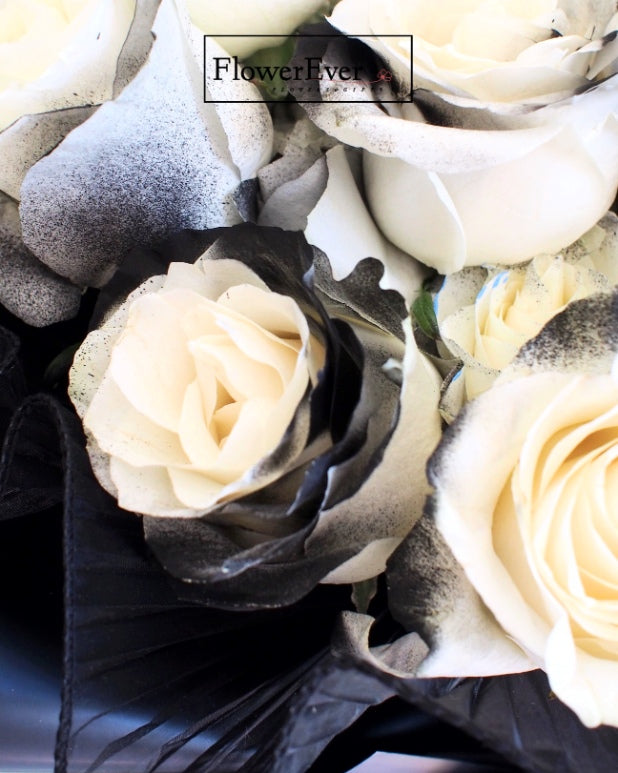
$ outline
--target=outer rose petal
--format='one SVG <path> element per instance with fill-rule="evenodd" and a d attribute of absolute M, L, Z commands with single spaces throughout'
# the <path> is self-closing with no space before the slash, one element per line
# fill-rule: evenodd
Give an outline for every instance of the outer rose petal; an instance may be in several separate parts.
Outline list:
<path fill-rule="evenodd" d="M 0 255 L 2 278 L 0 282 L 0 303 L 28 324 L 35 326 L 42 326 L 73 317 L 78 312 L 81 295 L 81 291 L 65 279 L 56 275 L 40 262 L 23 244 L 17 204 L 0 192 Z"/>
<path fill-rule="evenodd" d="M 408 318 L 404 325 L 406 336 L 406 350 L 402 368 L 403 379 L 399 413 L 394 431 L 379 463 L 354 495 L 331 508 L 323 510 L 318 525 L 308 541 L 309 551 L 318 550 L 322 544 L 328 545 L 338 539 L 367 544 L 367 548 L 329 574 L 323 581 L 340 583 L 355 582 L 375 576 L 384 570 L 386 560 L 420 515 L 425 497 L 429 490 L 424 473 L 426 462 L 440 439 L 441 431 L 439 414 L 437 410 L 440 382 L 437 372 L 417 348 Z M 371 513 L 371 518 L 351 518 L 354 513 Z"/>
<path fill-rule="evenodd" d="M 5 128 L 23 116 L 86 105 L 98 104 L 112 97 L 117 68 L 117 61 L 136 11 L 136 0 L 115 0 L 111 2 L 95 2 L 87 2 L 74 21 L 75 36 L 61 52 L 57 60 L 43 72 L 39 78 L 23 85 L 16 85 L 0 91 L 0 129 Z"/>
<path fill-rule="evenodd" d="M 423 268 L 391 244 L 380 234 L 363 201 L 342 145 L 327 151 L 328 179 L 325 191 L 308 217 L 305 232 L 306 238 L 321 249 L 329 256 L 334 278 L 338 280 L 348 275 L 362 258 L 370 256 L 379 260 L 385 265 L 385 272 L 380 284 L 383 289 L 395 289 L 410 303 L 419 289 L 423 276 Z"/>
<path fill-rule="evenodd" d="M 380 283 L 380 288 L 397 290 L 410 304 L 418 291 L 425 274 L 424 268 L 385 239 L 376 226 L 361 195 L 355 175 L 356 170 L 360 176 L 359 159 L 350 150 L 351 158 L 340 144 L 326 152 L 326 165 L 322 156 L 307 171 L 302 167 L 293 180 L 285 180 L 269 197 L 259 217 L 260 224 L 303 230 L 308 241 L 321 249 L 328 257 L 335 281 L 349 275 L 360 261 L 367 257 L 373 257 L 384 265 L 385 271 Z M 278 165 L 276 160 L 271 167 Z M 351 160 L 356 169 L 352 169 Z"/>
<path fill-rule="evenodd" d="M 610 115 L 600 139 L 615 146 L 605 160 L 606 166 L 599 166 L 587 148 L 585 139 L 565 126 L 558 135 L 530 153 L 513 161 L 468 173 L 439 174 L 425 171 L 397 160 L 370 154 L 365 155 L 366 186 L 371 209 L 384 234 L 401 248 L 442 273 L 450 273 L 465 266 L 486 263 L 515 264 L 541 253 L 556 252 L 574 241 L 593 225 L 610 206 L 615 196 L 618 176 L 618 120 Z M 496 134 L 486 133 L 484 138 L 490 146 Z M 402 217 L 400 204 L 406 201 L 406 216 Z M 564 218 L 564 212 L 572 213 L 569 218 Z M 513 136 L 514 148 L 518 136 Z"/>

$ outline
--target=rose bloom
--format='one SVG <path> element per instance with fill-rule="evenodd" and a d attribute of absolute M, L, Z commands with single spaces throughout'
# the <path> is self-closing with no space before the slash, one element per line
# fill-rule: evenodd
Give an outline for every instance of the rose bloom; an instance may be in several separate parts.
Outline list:
<path fill-rule="evenodd" d="M 348 34 L 412 34 L 419 59 L 412 62 L 416 80 L 411 85 L 402 39 L 377 39 L 373 45 L 399 77 L 402 93 L 414 87 L 414 102 L 384 103 L 384 110 L 372 104 L 336 104 L 337 98 L 322 81 L 322 103 L 305 105 L 308 115 L 323 129 L 343 142 L 365 149 L 364 184 L 371 211 L 386 237 L 400 248 L 446 275 L 467 265 L 520 263 L 542 253 L 555 253 L 582 236 L 609 209 L 615 197 L 618 180 L 618 135 L 615 30 L 615 3 L 487 3 L 462 4 L 392 1 L 384 15 L 370 4 L 344 0 L 335 7 L 331 22 Z"/>
<path fill-rule="evenodd" d="M 84 426 L 109 458 L 109 474 L 121 508 L 162 516 L 190 516 L 208 511 L 215 504 L 263 486 L 270 479 L 254 470 L 255 465 L 278 446 L 306 389 L 316 387 L 318 372 L 324 364 L 324 347 L 310 332 L 307 320 L 293 299 L 267 290 L 256 276 L 227 260 L 204 272 L 204 264 L 171 263 L 167 275 L 142 287 L 122 311 L 123 323 L 114 317 L 102 330 L 94 332 L 76 360 L 76 370 L 113 328 L 120 332 L 110 352 L 109 363 L 83 418 Z"/>
<path fill-rule="evenodd" d="M 589 726 L 618 723 L 618 577 L 615 507 L 618 483 L 618 388 L 614 348 L 602 328 L 594 330 L 610 312 L 616 297 L 599 296 L 578 302 L 554 319 L 527 348 L 516 369 L 465 408 L 430 463 L 430 477 L 436 489 L 433 512 L 437 525 L 470 581 L 507 635 L 524 649 L 533 662 L 547 672 L 552 690 Z M 579 342 L 570 335 L 580 333 Z"/>
<path fill-rule="evenodd" d="M 590 728 L 602 724 L 618 726 L 618 536 L 615 513 L 618 490 L 618 356 L 617 351 L 618 289 L 571 302 L 526 343 L 512 363 L 489 389 L 465 406 L 444 434 L 428 465 L 428 476 L 434 488 L 423 515 L 389 560 L 386 570 L 389 610 L 406 631 L 418 633 L 430 650 L 420 663 L 404 669 L 407 677 L 474 677 L 517 673 L 541 667 L 547 674 L 552 691 Z M 410 632 L 397 640 L 401 662 L 420 652 Z M 356 634 L 356 646 L 364 644 Z"/>
<path fill-rule="evenodd" d="M 167 274 L 148 278 L 80 347 L 71 370 L 69 393 L 84 424 L 93 469 L 102 486 L 116 497 L 120 506 L 143 515 L 147 543 L 173 575 L 202 584 L 205 599 L 219 605 L 250 606 L 281 604 L 298 598 L 320 581 L 349 582 L 374 576 L 420 514 L 427 487 L 423 468 L 440 435 L 437 376 L 415 347 L 402 299 L 392 291 L 380 291 L 378 261 L 366 263 L 344 282 L 336 283 L 321 262 L 319 284 L 334 295 L 324 296 L 312 286 L 314 252 L 298 234 L 247 226 L 225 229 L 210 248 L 208 232 L 176 237 L 160 252 L 173 258 Z M 363 300 L 373 316 L 355 324 Z M 409 476 L 399 481 L 401 458 L 405 458 Z M 387 509 L 374 504 L 387 495 Z M 323 302 L 336 317 L 330 319 Z"/>
<path fill-rule="evenodd" d="M 488 268 L 469 268 L 447 276 L 434 302 L 441 337 L 449 352 L 462 360 L 465 399 L 470 400 L 488 388 L 504 368 L 512 361 L 523 344 L 537 334 L 548 320 L 558 313 L 569 303 L 597 292 L 610 290 L 618 281 L 618 216 L 609 212 L 591 231 L 560 254 L 537 256 L 528 264 L 510 269 Z"/>

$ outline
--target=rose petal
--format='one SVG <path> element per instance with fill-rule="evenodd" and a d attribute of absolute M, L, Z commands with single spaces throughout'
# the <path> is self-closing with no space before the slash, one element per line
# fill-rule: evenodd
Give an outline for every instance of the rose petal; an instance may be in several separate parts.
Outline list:
<path fill-rule="evenodd" d="M 396 289 L 409 303 L 417 291 L 424 275 L 423 268 L 385 240 L 377 229 L 363 202 L 342 146 L 337 146 L 327 152 L 328 178 L 326 189 L 315 207 L 308 217 L 305 232 L 306 238 L 329 255 L 334 279 L 340 280 L 349 275 L 353 268 L 365 257 L 373 257 L 385 265 L 385 271 L 379 285 L 384 289 Z"/>
<path fill-rule="evenodd" d="M 78 311 L 81 298 L 81 289 L 54 274 L 37 260 L 23 243 L 22 238 L 17 204 L 0 192 L 0 258 L 2 270 L 2 280 L 0 284 L 0 303 L 26 323 L 37 327 L 41 327 L 73 317 Z"/>
<path fill-rule="evenodd" d="M 506 638 L 490 613 L 481 601 L 433 523 L 432 517 L 428 514 L 422 517 L 388 562 L 389 607 L 394 617 L 408 630 L 416 631 L 431 648 L 427 658 L 408 676 L 439 677 L 465 674 L 478 676 L 526 671 L 537 667 L 518 646 Z"/>
<path fill-rule="evenodd" d="M 83 419 L 85 428 L 93 434 L 100 449 L 113 458 L 119 458 L 133 467 L 164 465 L 179 465 L 186 464 L 188 460 L 182 449 L 177 434 L 169 431 L 154 423 L 131 405 L 111 378 L 107 375 L 101 383 Z"/>
<path fill-rule="evenodd" d="M 206 84 L 207 98 L 215 104 L 215 109 L 223 127 L 232 158 L 239 170 L 241 180 L 254 178 L 260 168 L 269 161 L 272 154 L 273 138 L 273 123 L 266 104 L 261 101 L 260 92 L 254 84 L 240 79 L 217 82 L 209 77 Z M 207 53 L 209 58 L 226 55 L 226 51 L 213 39 L 209 38 L 207 44 Z M 198 59 L 202 64 L 204 56 L 204 42 L 200 35 L 198 50 Z M 211 71 L 207 67 L 207 75 Z"/>
<path fill-rule="evenodd" d="M 220 43 L 229 52 L 243 58 L 260 49 L 278 45 L 281 41 L 268 35 L 288 35 L 322 6 L 322 0 L 257 0 L 249 5 L 242 0 L 229 0 L 224 4 L 211 0 L 186 0 L 193 21 L 203 33 L 212 36 L 221 35 Z M 236 34 L 239 37 L 228 37 Z"/>
<path fill-rule="evenodd" d="M 138 513 L 145 509 L 152 514 L 157 514 L 179 518 L 188 518 L 195 515 L 195 509 L 187 507 L 173 495 L 168 474 L 163 467 L 134 467 L 117 457 L 112 457 L 110 461 L 110 473 L 118 492 L 118 502 L 121 508 Z"/>
<path fill-rule="evenodd" d="M 128 324 L 113 350 L 109 368 L 110 375 L 131 404 L 152 421 L 173 432 L 177 431 L 184 398 L 184 389 L 195 377 L 194 364 L 187 347 L 183 346 L 184 336 L 177 316 L 161 296 L 152 294 L 135 300 L 129 315 Z"/>
<path fill-rule="evenodd" d="M 135 0 L 118 0 L 113 3 L 93 1 L 86 4 L 71 22 L 66 43 L 55 55 L 52 62 L 40 61 L 40 75 L 23 83 L 12 84 L 0 92 L 0 128 L 5 128 L 23 115 L 29 115 L 67 108 L 100 103 L 111 98 L 118 58 L 128 33 L 136 8 Z M 16 60 L 27 58 L 20 67 L 31 66 L 38 51 L 32 51 L 32 43 L 20 44 L 19 40 L 13 44 L 16 50 L 7 53 L 7 57 L 14 56 Z M 30 10 L 38 15 L 30 21 L 33 26 L 44 21 L 40 14 L 53 10 L 44 3 Z M 47 28 L 49 42 L 52 50 L 57 39 L 64 35 L 64 31 Z M 22 40 L 28 41 L 28 31 Z"/>
<path fill-rule="evenodd" d="M 376 466 L 364 475 L 364 480 L 352 496 L 325 508 L 316 527 L 307 544 L 310 551 L 326 549 L 335 540 L 345 539 L 348 544 L 366 545 L 385 537 L 404 537 L 421 514 L 424 501 L 429 489 L 424 477 L 426 460 L 437 445 L 441 432 L 437 406 L 439 398 L 439 378 L 431 365 L 418 350 L 414 342 L 409 321 L 405 323 L 406 351 L 403 364 L 403 382 L 400 401 L 400 411 L 388 443 L 384 449 Z M 340 566 L 336 572 L 330 575 L 330 582 L 349 582 L 374 576 L 375 562 L 369 552 L 357 556 L 346 564 L 345 570 Z M 372 512 L 371 519 L 350 518 L 352 512 Z M 410 427 L 417 427 L 417 432 L 410 432 Z M 380 557 L 385 558 L 385 550 Z"/>

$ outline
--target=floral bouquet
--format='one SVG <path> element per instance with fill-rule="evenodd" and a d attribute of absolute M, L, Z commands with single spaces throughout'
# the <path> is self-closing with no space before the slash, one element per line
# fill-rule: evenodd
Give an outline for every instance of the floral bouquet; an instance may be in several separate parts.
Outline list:
<path fill-rule="evenodd" d="M 60 715 L 49 721 L 57 773 L 84 771 L 221 772 L 346 770 L 396 735 L 400 750 L 476 762 L 486 770 L 608 771 L 618 762 L 618 9 L 615 0 L 507 0 L 248 2 L 197 0 L 6 0 L 0 7 L 0 323 L 0 521 L 9 676 L 20 649 L 47 647 L 38 666 L 26 657 L 28 679 L 57 662 L 63 685 Z M 51 769 L 30 722 L 3 701 L 1 770 Z"/>

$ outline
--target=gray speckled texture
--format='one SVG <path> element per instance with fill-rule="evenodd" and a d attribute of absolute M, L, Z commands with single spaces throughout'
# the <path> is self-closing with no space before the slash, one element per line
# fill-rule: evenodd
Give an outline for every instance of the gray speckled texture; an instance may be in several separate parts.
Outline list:
<path fill-rule="evenodd" d="M 153 30 L 156 38 L 146 64 L 115 101 L 104 104 L 92 118 L 74 130 L 54 152 L 33 166 L 22 185 L 20 210 L 24 240 L 31 250 L 52 269 L 77 284 L 100 285 L 108 281 L 124 252 L 138 244 L 148 244 L 182 228 L 204 228 L 228 225 L 241 220 L 232 198 L 240 178 L 228 152 L 226 137 L 212 105 L 203 105 L 201 75 L 172 3 L 163 0 Z"/>
<path fill-rule="evenodd" d="M 573 302 L 546 324 L 538 335 L 523 346 L 513 363 L 504 373 L 504 378 L 545 370 L 568 372 L 609 373 L 618 349 L 618 289 L 609 294 L 601 293 Z"/>
<path fill-rule="evenodd" d="M 93 114 L 95 107 L 73 107 L 30 116 L 24 116 L 0 133 L 0 155 L 2 159 L 2 165 L 0 169 L 0 190 L 15 199 L 19 199 L 21 183 L 31 166 L 51 151 L 75 128 Z"/>
<path fill-rule="evenodd" d="M 53 273 L 32 255 L 23 243 L 21 236 L 17 203 L 0 192 L 0 303 L 27 323 L 39 327 L 70 318 L 77 313 L 81 296 L 80 289 Z"/>

